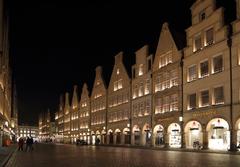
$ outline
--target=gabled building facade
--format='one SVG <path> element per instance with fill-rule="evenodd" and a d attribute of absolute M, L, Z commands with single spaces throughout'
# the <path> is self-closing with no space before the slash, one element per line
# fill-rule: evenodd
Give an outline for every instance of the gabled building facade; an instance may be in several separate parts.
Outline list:
<path fill-rule="evenodd" d="M 132 123 L 132 131 L 133 135 L 132 142 L 133 145 L 151 145 L 151 136 L 150 132 L 152 127 L 151 123 L 152 121 L 151 115 L 152 117 L 152 80 L 151 76 L 152 72 L 152 55 L 149 55 L 148 50 L 149 49 L 147 45 L 145 45 L 140 49 L 135 52 L 136 56 L 136 64 L 132 66 L 132 74 L 131 91 L 132 89 L 131 98 L 131 107 L 132 115 L 131 113 Z M 130 134 L 130 130 L 128 128 L 129 132 Z"/>
<path fill-rule="evenodd" d="M 63 129 L 64 128 L 63 132 L 64 138 L 64 143 L 70 143 L 71 141 L 71 137 L 70 139 L 71 135 L 70 133 L 71 131 L 70 126 L 71 126 L 70 122 L 71 114 L 70 112 L 71 108 L 69 102 L 69 94 L 67 91 L 65 94 L 65 100 L 63 112 L 64 112 L 64 125 Z"/>
<path fill-rule="evenodd" d="M 106 128 L 107 108 L 107 91 L 106 87 L 105 82 L 102 75 L 102 68 L 101 66 L 97 66 L 95 70 L 96 74 L 95 75 L 95 79 L 92 91 L 91 98 L 91 128 L 92 138 L 92 142 L 94 145 L 97 139 L 99 140 L 101 144 L 106 144 Z"/>
<path fill-rule="evenodd" d="M 75 85 L 74 87 L 72 100 L 71 107 L 71 120 L 70 122 L 71 126 L 70 130 L 71 128 L 71 141 L 72 143 L 76 142 L 76 140 L 79 136 L 79 119 L 78 121 L 79 113 L 79 106 L 78 101 L 79 103 L 77 92 L 77 86 Z"/>
<path fill-rule="evenodd" d="M 129 138 L 129 134 L 127 134 L 128 130 L 131 129 L 130 100 L 130 90 L 131 86 L 130 83 L 130 79 L 126 70 L 123 63 L 123 52 L 119 52 L 115 57 L 115 62 L 109 84 L 108 91 L 108 105 L 107 118 L 108 122 L 107 127 L 107 143 L 110 144 L 128 144 L 130 139 Z"/>
<path fill-rule="evenodd" d="M 90 104 L 90 100 L 88 88 L 86 83 L 84 83 L 82 90 L 82 92 L 80 101 L 79 105 L 80 109 L 79 116 L 79 129 L 80 139 L 86 140 L 89 145 L 91 143 L 91 139 L 90 124 L 90 106 L 91 108 Z"/>
<path fill-rule="evenodd" d="M 224 23 L 224 9 L 221 7 L 217 9 L 215 0 L 206 0 L 204 1 L 198 0 L 191 6 L 192 20 L 192 25 L 186 30 L 187 42 L 187 46 L 184 50 L 184 71 L 183 86 L 184 95 L 183 99 L 184 103 L 184 121 L 185 143 L 187 148 L 194 148 L 195 143 L 202 143 L 203 148 L 228 150 L 230 144 L 230 136 L 232 127 L 231 122 L 231 115 L 232 111 L 231 107 L 230 74 L 230 51 L 228 45 L 228 31 L 227 27 Z"/>
<path fill-rule="evenodd" d="M 152 73 L 153 77 L 152 84 L 153 82 L 153 110 L 154 110 L 152 115 L 153 119 L 153 134 L 152 141 L 153 145 L 161 147 L 165 146 L 174 147 L 181 147 L 181 131 L 182 133 L 181 123 L 179 119 L 182 110 L 181 103 L 181 60 L 182 56 L 181 51 L 176 44 L 168 25 L 168 23 L 164 23 L 162 27 L 158 44 L 153 65 Z"/>

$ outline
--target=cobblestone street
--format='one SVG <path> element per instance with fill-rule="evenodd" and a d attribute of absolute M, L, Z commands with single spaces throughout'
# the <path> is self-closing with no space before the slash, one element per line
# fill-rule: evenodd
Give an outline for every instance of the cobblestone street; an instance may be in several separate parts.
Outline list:
<path fill-rule="evenodd" d="M 9 167 L 33 167 L 61 166 L 68 167 L 72 166 L 91 167 L 157 167 L 161 166 L 162 167 L 204 167 L 208 166 L 215 167 L 226 167 L 224 166 L 235 167 L 240 166 L 240 156 L 238 155 L 208 153 L 181 152 L 177 151 L 166 151 L 143 149 L 128 148 L 95 146 L 80 146 L 70 145 L 56 144 L 58 145 L 50 144 L 38 144 L 34 146 L 34 151 L 30 152 L 15 152 L 7 165 Z"/>

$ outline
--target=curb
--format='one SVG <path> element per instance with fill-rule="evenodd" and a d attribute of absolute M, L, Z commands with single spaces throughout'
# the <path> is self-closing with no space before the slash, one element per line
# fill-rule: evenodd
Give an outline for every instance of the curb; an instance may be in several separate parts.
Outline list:
<path fill-rule="evenodd" d="M 10 153 L 8 155 L 1 164 L 2 167 L 6 166 L 12 156 L 15 151 L 16 153 L 17 148 L 15 149 Z"/>
<path fill-rule="evenodd" d="M 123 148 L 140 149 L 152 150 L 161 151 L 171 151 L 186 152 L 203 153 L 208 153 L 223 154 L 240 155 L 240 152 L 238 151 L 234 152 L 228 151 L 220 151 L 206 150 L 202 150 L 186 149 L 173 149 L 161 148 L 149 147 L 133 146 L 117 145 L 99 145 L 97 146 L 110 147 L 118 147 Z"/>

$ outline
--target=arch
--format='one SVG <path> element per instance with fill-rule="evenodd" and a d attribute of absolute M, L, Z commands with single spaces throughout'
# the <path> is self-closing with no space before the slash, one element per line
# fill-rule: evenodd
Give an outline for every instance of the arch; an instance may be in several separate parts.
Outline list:
<path fill-rule="evenodd" d="M 113 131 L 114 130 L 110 129 L 108 130 L 108 134 L 112 133 Z"/>
<path fill-rule="evenodd" d="M 116 129 L 115 132 L 116 133 L 120 133 L 122 131 L 120 129 Z"/>
<path fill-rule="evenodd" d="M 223 126 L 223 128 L 227 128 L 228 131 L 229 129 L 229 125 L 227 121 L 225 119 L 221 118 L 215 118 L 211 120 L 208 122 L 206 129 L 208 133 L 209 129 L 210 131 L 211 126 L 222 128 Z"/>
<path fill-rule="evenodd" d="M 240 144 L 240 118 L 236 121 L 235 128 L 237 135 L 237 145 L 239 148 Z"/>
<path fill-rule="evenodd" d="M 148 130 L 150 130 L 150 128 L 149 124 L 146 123 L 146 125 L 145 123 L 142 129 L 142 132 L 144 132 Z"/>
<path fill-rule="evenodd" d="M 230 144 L 230 136 L 229 125 L 227 121 L 225 119 L 221 118 L 214 118 L 208 122 L 206 129 L 208 133 L 208 146 L 210 149 L 221 150 L 227 150 Z"/>
<path fill-rule="evenodd" d="M 236 121 L 235 126 L 235 130 L 240 130 L 240 118 Z"/>
<path fill-rule="evenodd" d="M 124 139 L 124 144 L 130 144 L 131 142 L 131 136 L 130 129 L 126 127 L 126 128 L 123 129 Z"/>
<path fill-rule="evenodd" d="M 136 132 L 140 131 L 140 129 L 138 125 L 134 125 L 133 128 L 133 133 Z"/>
<path fill-rule="evenodd" d="M 169 144 L 170 147 L 178 148 L 181 147 L 181 128 L 179 124 L 177 123 L 173 123 L 169 125 L 168 128 Z"/>
<path fill-rule="evenodd" d="M 96 135 L 100 135 L 100 131 L 98 129 L 96 132 Z"/>
<path fill-rule="evenodd" d="M 161 124 L 157 124 L 157 126 L 156 124 L 153 130 L 153 140 L 154 146 L 163 147 L 165 142 L 163 141 L 165 141 L 164 138 L 164 128 Z"/>
<path fill-rule="evenodd" d="M 101 132 L 101 134 L 106 134 L 106 130 L 103 129 Z"/>
<path fill-rule="evenodd" d="M 152 132 L 151 133 L 150 129 L 151 131 L 150 126 L 148 123 L 145 123 L 142 129 L 142 138 L 141 136 L 142 140 L 141 138 L 142 144 L 143 145 L 150 145 L 151 144 L 151 140 Z"/>
<path fill-rule="evenodd" d="M 186 124 L 184 128 L 185 138 L 186 148 L 196 148 L 196 149 L 200 148 L 203 142 L 202 126 L 201 125 L 198 121 L 193 120 L 191 121 L 190 121 Z"/>

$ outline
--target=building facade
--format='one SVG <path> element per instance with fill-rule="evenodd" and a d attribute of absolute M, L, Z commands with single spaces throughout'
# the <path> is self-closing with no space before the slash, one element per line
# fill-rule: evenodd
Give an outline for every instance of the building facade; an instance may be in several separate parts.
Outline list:
<path fill-rule="evenodd" d="M 39 127 L 35 126 L 31 126 L 19 125 L 17 133 L 18 136 L 25 139 L 28 137 L 32 137 L 34 141 L 39 141 Z"/>
<path fill-rule="evenodd" d="M 127 133 L 129 128 L 131 129 L 130 102 L 130 91 L 131 87 L 130 83 L 130 79 L 123 63 L 123 52 L 119 52 L 115 57 L 115 63 L 113 68 L 111 77 L 108 88 L 108 109 L 107 118 L 108 122 L 107 127 L 107 143 L 110 144 L 129 144 L 130 142 L 129 136 Z"/>
<path fill-rule="evenodd" d="M 91 144 L 91 140 L 90 123 L 90 110 L 91 112 L 90 104 L 90 100 L 88 88 L 86 83 L 84 83 L 82 90 L 82 92 L 79 107 L 80 105 L 79 120 L 79 129 L 80 139 L 87 141 L 87 143 Z"/>
<path fill-rule="evenodd" d="M 76 142 L 76 140 L 79 136 L 79 119 L 78 121 L 79 113 L 78 97 L 77 92 L 77 86 L 75 85 L 74 87 L 72 100 L 71 107 L 71 122 L 70 120 L 71 128 L 71 143 Z"/>
<path fill-rule="evenodd" d="M 90 99 L 86 83 L 83 87 L 79 107 L 79 115 L 77 118 L 72 108 L 72 116 L 75 118 L 70 120 L 72 127 L 77 128 L 76 119 L 78 120 L 79 131 L 76 130 L 75 137 L 86 140 L 88 143 L 95 144 L 97 137 L 101 144 L 125 144 L 160 147 L 181 148 L 193 149 L 198 147 L 221 150 L 234 150 L 235 146 L 240 144 L 240 48 L 240 0 L 236 0 L 237 14 L 237 19 L 230 24 L 225 24 L 224 13 L 223 7 L 216 7 L 216 0 L 196 0 L 191 7 L 191 15 L 192 17 L 191 26 L 186 29 L 186 37 L 180 35 L 169 26 L 168 23 L 163 23 L 154 59 L 148 52 L 147 44 L 135 52 L 136 56 L 136 62 L 132 67 L 132 77 L 130 78 L 126 69 L 123 63 L 123 52 L 118 53 L 115 57 L 115 61 L 108 87 L 106 86 L 102 75 L 102 71 L 101 67 L 96 67 L 96 74 L 91 97 Z M 76 93 L 74 93 L 73 102 L 71 107 L 77 106 Z M 61 127 L 59 122 L 60 114 L 57 112 L 58 132 Z M 68 96 L 66 96 L 64 108 L 69 108 L 68 100 Z M 69 125 L 64 124 L 64 130 Z M 64 117 L 68 118 L 65 113 Z"/>
<path fill-rule="evenodd" d="M 50 116 L 50 112 L 49 110 L 46 112 L 40 113 L 39 116 L 39 139 L 41 142 L 48 141 L 49 141 L 51 136 L 50 135 L 50 124 L 51 120 Z"/>
<path fill-rule="evenodd" d="M 158 146 L 161 147 L 165 146 L 174 147 L 181 147 L 181 130 L 182 132 L 181 123 L 178 118 L 181 116 L 181 109 L 182 111 L 181 102 L 181 61 L 182 55 L 180 50 L 175 42 L 172 34 L 169 28 L 168 23 L 164 23 L 162 27 L 153 65 L 153 104 L 154 108 L 153 117 L 153 136 L 152 141 L 154 146 Z"/>
<path fill-rule="evenodd" d="M 99 140 L 101 144 L 106 144 L 107 139 L 106 132 L 106 128 L 107 108 L 107 91 L 105 82 L 102 76 L 102 68 L 101 66 L 97 66 L 95 70 L 96 74 L 95 75 L 95 79 L 92 91 L 91 98 L 91 130 L 92 138 L 92 142 L 94 145 L 97 138 Z"/>
<path fill-rule="evenodd" d="M 14 133 L 12 129 L 16 126 L 12 123 L 14 119 L 11 119 L 12 115 L 12 71 L 10 66 L 9 57 L 9 18 L 7 9 L 6 4 L 4 0 L 0 0 L 0 146 L 5 146 L 8 139 L 9 141 L 14 135 Z"/>
<path fill-rule="evenodd" d="M 133 127 L 132 128 L 132 144 L 137 145 L 151 145 L 151 137 L 152 117 L 151 119 L 152 113 L 152 77 L 151 79 L 152 71 L 152 55 L 149 55 L 148 50 L 148 46 L 146 45 L 142 47 L 142 48 L 135 52 L 136 56 L 136 64 L 132 66 L 132 79 L 131 86 L 132 92 L 131 101 L 132 101 L 131 105 L 132 115 L 131 113 Z M 130 129 L 128 129 L 128 133 L 130 133 Z"/>

